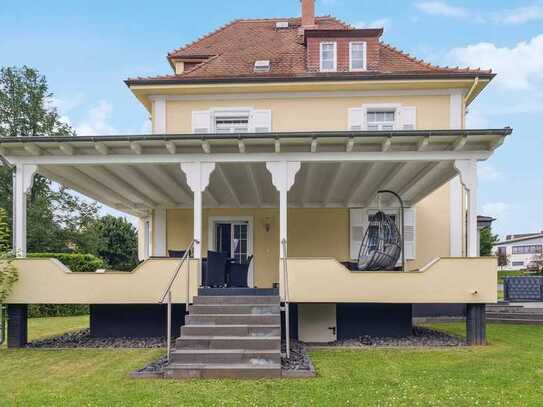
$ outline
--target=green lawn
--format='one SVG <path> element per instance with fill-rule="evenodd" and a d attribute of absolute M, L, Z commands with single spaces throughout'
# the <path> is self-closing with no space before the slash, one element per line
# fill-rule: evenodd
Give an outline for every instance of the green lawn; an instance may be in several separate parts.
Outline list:
<path fill-rule="evenodd" d="M 543 327 L 488 325 L 490 346 L 480 348 L 415 350 L 411 349 L 369 350 L 361 351 L 339 350 L 314 351 L 311 355 L 320 376 L 315 379 L 244 381 L 223 380 L 191 381 L 135 380 L 127 377 L 128 372 L 159 356 L 163 352 L 155 350 L 0 350 L 0 405 L 41 406 L 45 405 L 64 406 L 202 405 L 284 406 L 389 405 L 444 405 L 448 406 L 499 405 L 523 406 L 528 405 L 543 405 Z M 64 329 L 76 329 L 87 323 L 84 317 L 30 320 L 30 335 L 36 337 L 59 332 Z M 440 328 L 463 335 L 463 323 L 435 325 Z"/>

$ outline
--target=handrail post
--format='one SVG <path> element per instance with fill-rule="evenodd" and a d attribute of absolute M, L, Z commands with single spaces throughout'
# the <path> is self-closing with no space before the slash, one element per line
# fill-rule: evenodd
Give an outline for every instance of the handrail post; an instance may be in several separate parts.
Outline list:
<path fill-rule="evenodd" d="M 290 360 L 290 325 L 289 306 L 288 283 L 287 253 L 287 243 L 286 239 L 282 239 L 283 251 L 283 282 L 284 286 L 285 322 L 285 332 L 286 354 L 286 358 Z"/>
<path fill-rule="evenodd" d="M 172 313 L 172 298 L 171 289 L 168 293 L 167 298 L 167 358 L 168 362 L 170 362 L 171 354 L 171 335 Z"/>
<path fill-rule="evenodd" d="M 171 341 L 172 319 L 172 288 L 179 274 L 183 265 L 190 257 L 190 253 L 195 243 L 200 243 L 195 238 L 188 246 L 182 259 L 171 279 L 166 290 L 158 303 L 163 304 L 166 299 L 167 301 L 167 331 L 166 335 L 167 345 L 167 359 L 170 363 L 171 353 Z M 188 307 L 190 300 L 190 259 L 187 268 L 187 302 L 186 306 Z"/>

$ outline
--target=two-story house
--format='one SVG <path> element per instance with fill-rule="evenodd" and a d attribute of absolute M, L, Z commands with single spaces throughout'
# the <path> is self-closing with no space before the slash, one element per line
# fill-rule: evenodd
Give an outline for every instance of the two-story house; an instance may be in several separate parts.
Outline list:
<path fill-rule="evenodd" d="M 383 29 L 357 29 L 333 17 L 316 17 L 314 0 L 302 0 L 302 18 L 236 20 L 194 42 L 168 53 L 171 75 L 128 79 L 126 84 L 152 117 L 153 135 L 55 138 L 24 138 L 0 141 L 0 153 L 16 167 L 15 192 L 15 230 L 20 278 L 9 301 L 13 321 L 25 321 L 25 303 L 91 303 L 91 329 L 95 335 L 119 335 L 164 332 L 168 325 L 176 338 L 184 322 L 199 323 L 199 346 L 238 349 L 256 340 L 263 324 L 278 325 L 279 301 L 287 311 L 280 332 L 307 342 L 327 342 L 366 334 L 405 335 L 412 329 L 412 304 L 468 304 L 468 342 L 484 344 L 484 304 L 496 302 L 496 259 L 477 257 L 477 162 L 488 159 L 512 129 L 464 129 L 467 108 L 494 77 L 494 73 L 477 69 L 438 67 L 409 55 L 382 41 Z M 53 259 L 25 259 L 25 195 L 36 172 L 105 204 L 139 217 L 140 266 L 132 273 L 75 274 Z M 403 233 L 405 267 L 400 263 L 384 270 L 370 271 L 347 267 L 348 262 L 355 262 L 377 212 L 385 213 Z M 242 270 L 234 285 L 221 271 L 231 263 Z M 381 190 L 393 191 L 404 201 L 403 217 L 397 202 Z M 250 317 L 263 313 L 254 330 L 245 329 Z M 276 328 L 268 345 L 277 352 L 279 333 Z M 192 332 L 187 326 L 176 348 L 178 352 Z M 26 341 L 24 329 L 12 341 L 13 347 Z M 160 302 L 169 300 L 174 304 L 170 314 Z M 267 300 L 246 299 L 263 293 Z M 191 315 L 185 320 L 184 312 L 191 303 Z M 253 305 L 268 300 L 272 303 L 259 308 Z"/>

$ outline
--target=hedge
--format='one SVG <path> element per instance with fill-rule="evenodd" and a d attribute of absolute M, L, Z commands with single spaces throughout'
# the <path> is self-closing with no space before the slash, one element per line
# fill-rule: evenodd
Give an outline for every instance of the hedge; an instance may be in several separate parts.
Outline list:
<path fill-rule="evenodd" d="M 94 272 L 98 269 L 102 269 L 106 267 L 103 260 L 91 254 L 63 253 L 32 253 L 27 255 L 27 257 L 34 258 L 54 258 L 58 260 L 66 266 L 73 272 Z"/>
<path fill-rule="evenodd" d="M 83 315 L 89 315 L 89 305 L 79 304 L 66 304 L 62 305 L 52 304 L 29 304 L 29 318 L 56 317 L 76 316 Z"/>

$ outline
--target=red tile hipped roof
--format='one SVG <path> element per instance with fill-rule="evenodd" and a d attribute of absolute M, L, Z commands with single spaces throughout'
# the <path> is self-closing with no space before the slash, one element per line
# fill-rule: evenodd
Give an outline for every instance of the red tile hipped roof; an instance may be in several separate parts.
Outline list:
<path fill-rule="evenodd" d="M 378 61 L 371 70 L 360 72 L 344 72 L 324 73 L 309 71 L 307 63 L 307 50 L 300 18 L 276 18 L 255 20 L 236 20 L 193 42 L 168 54 L 169 61 L 173 64 L 177 60 L 185 61 L 192 59 L 197 60 L 184 73 L 143 78 L 142 77 L 126 80 L 127 84 L 175 83 L 217 81 L 221 82 L 251 80 L 314 79 L 360 79 L 408 77 L 417 78 L 483 76 L 493 77 L 492 70 L 442 67 L 430 64 L 401 51 L 383 42 L 376 42 L 378 49 Z M 355 30 L 347 24 L 333 17 L 316 17 L 316 30 L 320 32 L 343 30 L 350 30 L 360 37 L 366 33 L 368 37 L 379 36 L 382 31 L 373 29 L 363 30 Z M 254 64 L 256 60 L 269 60 L 271 64 L 271 71 L 267 73 L 254 73 Z M 289 28 L 277 29 L 275 24 L 280 21 L 288 21 Z"/>

